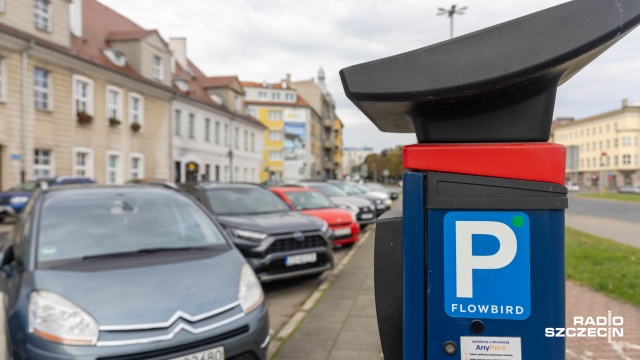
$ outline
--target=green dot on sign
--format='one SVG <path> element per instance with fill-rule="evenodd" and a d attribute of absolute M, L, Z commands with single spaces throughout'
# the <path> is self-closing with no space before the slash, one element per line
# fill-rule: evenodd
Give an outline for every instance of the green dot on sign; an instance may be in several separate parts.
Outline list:
<path fill-rule="evenodd" d="M 524 219 L 522 216 L 518 215 L 517 215 L 512 218 L 512 223 L 514 226 L 519 228 L 520 227 L 523 225 L 524 225 Z"/>

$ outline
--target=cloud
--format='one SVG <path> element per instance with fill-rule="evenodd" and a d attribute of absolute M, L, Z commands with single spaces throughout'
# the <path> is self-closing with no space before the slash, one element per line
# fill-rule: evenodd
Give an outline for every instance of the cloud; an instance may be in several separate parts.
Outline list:
<path fill-rule="evenodd" d="M 448 0 L 415 1 L 405 0 L 388 1 L 376 0 L 307 0 L 303 1 L 279 0 L 262 1 L 252 0 L 218 1 L 186 0 L 100 0 L 105 4 L 113 8 L 146 28 L 157 28 L 164 37 L 187 36 L 189 57 L 208 75 L 236 74 L 243 80 L 277 82 L 290 72 L 294 81 L 315 77 L 320 66 L 325 69 L 328 86 L 336 101 L 338 114 L 345 124 L 344 138 L 347 146 L 369 145 L 379 149 L 415 141 L 415 136 L 380 133 L 345 97 L 338 74 L 340 69 L 355 64 L 397 54 L 446 40 L 449 36 L 449 18 L 436 15 L 438 7 L 448 8 L 452 3 Z M 618 108 L 622 98 L 640 100 L 640 31 L 636 31 L 617 44 L 559 89 L 556 105 L 556 116 L 584 117 Z M 563 0 L 467 0 L 459 5 L 469 7 L 464 15 L 455 17 L 455 35 L 462 35 L 549 7 L 561 4 Z"/>

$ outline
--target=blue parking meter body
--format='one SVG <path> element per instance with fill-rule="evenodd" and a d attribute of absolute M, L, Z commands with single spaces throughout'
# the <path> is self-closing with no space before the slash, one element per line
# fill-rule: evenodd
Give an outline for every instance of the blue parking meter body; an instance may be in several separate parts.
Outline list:
<path fill-rule="evenodd" d="M 564 327 L 564 210 L 568 204 L 565 182 L 565 147 L 549 143 L 557 87 L 565 82 L 640 24 L 640 0 L 576 0 L 432 46 L 342 69 L 340 74 L 346 96 L 383 132 L 415 132 L 418 144 L 404 147 L 403 211 L 387 213 L 377 220 L 374 265 L 376 305 L 380 336 L 385 359 L 528 360 L 565 359 L 564 339 L 544 336 L 547 328 Z"/>

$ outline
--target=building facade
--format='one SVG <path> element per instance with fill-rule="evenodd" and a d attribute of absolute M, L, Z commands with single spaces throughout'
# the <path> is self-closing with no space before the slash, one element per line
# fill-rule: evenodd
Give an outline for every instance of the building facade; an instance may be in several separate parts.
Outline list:
<path fill-rule="evenodd" d="M 374 153 L 373 148 L 371 147 L 364 146 L 362 147 L 344 147 L 342 150 L 342 173 L 346 176 L 352 176 L 358 174 L 360 174 L 361 170 L 360 166 L 363 164 L 367 156 Z"/>
<path fill-rule="evenodd" d="M 621 108 L 610 112 L 572 121 L 567 121 L 556 126 L 553 132 L 553 141 L 567 146 L 567 181 L 577 183 L 583 188 L 596 190 L 600 187 L 614 189 L 626 185 L 640 185 L 640 166 L 639 162 L 640 150 L 640 101 L 630 104 L 627 100 L 623 100 Z"/>
<path fill-rule="evenodd" d="M 85 176 L 104 184 L 119 184 L 129 179 L 147 177 L 168 178 L 170 173 L 169 120 L 171 92 L 169 67 L 171 52 L 156 31 L 143 29 L 95 0 L 36 0 L 32 1 L 3 1 L 0 21 L 0 188 L 7 188 L 28 179 L 58 175 Z"/>
<path fill-rule="evenodd" d="M 172 118 L 172 153 L 173 163 L 172 178 L 175 183 L 207 180 L 229 182 L 258 182 L 262 168 L 263 138 L 266 127 L 253 117 L 245 115 L 244 90 L 236 76 L 208 77 L 197 68 L 186 56 L 186 40 L 182 38 L 172 38 L 169 43 L 174 55 L 172 66 L 173 85 L 176 95 L 171 104 Z"/>
<path fill-rule="evenodd" d="M 344 125 L 340 119 L 336 116 L 333 127 L 334 131 L 334 161 L 337 168 L 336 173 L 337 177 L 341 179 L 345 176 L 342 165 L 343 161 L 342 159 L 343 155 L 343 133 Z"/>
<path fill-rule="evenodd" d="M 317 140 L 321 145 L 321 150 L 316 154 L 316 159 L 321 165 L 322 169 L 321 177 L 327 179 L 336 179 L 339 172 L 340 164 L 336 159 L 335 137 L 337 136 L 341 138 L 342 126 L 335 127 L 337 116 L 335 110 L 335 103 L 325 83 L 325 75 L 324 71 L 321 67 L 318 72 L 318 77 L 317 82 L 313 79 L 302 81 L 290 82 L 288 75 L 287 81 L 308 103 L 320 117 L 320 123 Z"/>
<path fill-rule="evenodd" d="M 320 117 L 298 93 L 290 86 L 287 80 L 277 84 L 246 82 L 242 83 L 246 92 L 245 99 L 248 113 L 267 127 L 264 136 L 263 168 L 261 172 L 260 181 L 275 180 L 293 181 L 311 178 L 321 178 L 322 170 L 318 155 L 321 147 L 319 140 Z"/>

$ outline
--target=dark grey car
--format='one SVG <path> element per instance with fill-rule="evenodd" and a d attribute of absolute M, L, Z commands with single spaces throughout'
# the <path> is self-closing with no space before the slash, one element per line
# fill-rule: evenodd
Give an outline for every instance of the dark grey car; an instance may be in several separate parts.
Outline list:
<path fill-rule="evenodd" d="M 227 183 L 203 183 L 201 184 L 182 184 L 183 189 L 200 201 L 215 215 L 219 223 L 225 228 L 262 282 L 266 282 L 302 276 L 319 276 L 325 271 L 333 268 L 332 234 L 328 224 L 322 220 L 293 211 L 284 201 L 267 189 L 257 184 Z"/>
<path fill-rule="evenodd" d="M 261 286 L 255 274 L 215 221 L 201 206 L 179 191 L 158 187 L 134 186 L 128 187 L 51 188 L 34 192 L 15 228 L 14 234 L 2 248 L 0 286 L 5 295 L 4 309 L 7 319 L 8 343 L 15 359 L 266 359 L 266 349 L 269 342 L 267 310 Z"/>

